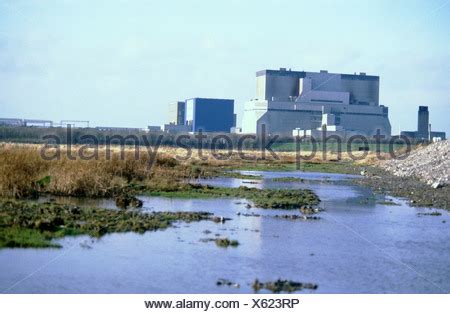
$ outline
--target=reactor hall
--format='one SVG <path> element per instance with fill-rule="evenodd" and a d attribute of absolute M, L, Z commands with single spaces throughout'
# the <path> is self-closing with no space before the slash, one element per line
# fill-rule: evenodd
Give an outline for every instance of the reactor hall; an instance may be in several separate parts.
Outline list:
<path fill-rule="evenodd" d="M 326 127 L 327 133 L 342 136 L 360 135 L 371 136 L 379 133 L 387 136 L 391 136 L 391 127 L 388 116 L 388 108 L 379 104 L 379 77 L 365 74 L 337 74 L 326 71 L 315 72 L 293 71 L 283 68 L 279 70 L 264 70 L 256 73 L 256 98 L 245 103 L 242 125 L 242 133 L 260 133 L 263 127 L 268 134 L 276 134 L 284 136 L 318 136 Z"/>

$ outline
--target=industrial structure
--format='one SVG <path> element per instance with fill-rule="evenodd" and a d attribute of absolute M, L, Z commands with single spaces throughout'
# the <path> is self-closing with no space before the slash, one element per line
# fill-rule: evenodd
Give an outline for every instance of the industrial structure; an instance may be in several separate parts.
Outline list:
<path fill-rule="evenodd" d="M 147 128 L 148 132 L 153 133 L 163 132 L 162 131 L 162 130 L 161 126 L 148 126 Z"/>
<path fill-rule="evenodd" d="M 414 140 L 423 141 L 429 141 L 429 142 L 437 140 L 446 140 L 446 132 L 435 132 L 431 131 L 431 125 L 429 122 L 429 113 L 428 106 L 419 106 L 418 115 L 418 124 L 417 131 L 404 131 L 400 134 Z"/>
<path fill-rule="evenodd" d="M 0 125 L 15 126 L 33 127 L 31 126 L 39 127 L 51 127 L 55 124 L 50 120 L 25 119 L 5 118 L 0 118 Z"/>
<path fill-rule="evenodd" d="M 178 102 L 174 103 L 169 106 L 170 120 L 169 118 L 170 123 L 166 124 L 164 128 L 166 132 L 176 133 L 185 132 L 199 132 L 200 130 L 204 132 L 212 132 L 229 133 L 232 128 L 235 127 L 236 116 L 234 113 L 234 100 L 230 99 L 195 98 L 194 98 L 188 99 L 184 102 Z"/>
<path fill-rule="evenodd" d="M 89 128 L 89 121 L 85 120 L 61 120 L 59 126 L 63 127 L 67 127 L 69 125 L 74 128 L 77 127 L 79 128 L 80 126 L 80 124 L 84 126 L 82 127 Z"/>
<path fill-rule="evenodd" d="M 169 106 L 169 124 L 176 125 L 184 125 L 185 123 L 185 102 L 181 101 L 176 101 L 178 102 L 171 103 Z"/>
<path fill-rule="evenodd" d="M 124 132 L 131 132 L 129 133 L 136 132 L 143 132 L 148 131 L 144 128 L 139 128 L 121 127 L 102 126 L 97 126 L 99 127 L 95 127 L 96 130 L 104 132 L 110 131 L 111 132 L 117 131 Z"/>
<path fill-rule="evenodd" d="M 379 77 L 364 74 L 344 74 L 328 73 L 328 71 L 312 72 L 294 71 L 281 68 L 277 70 L 264 70 L 256 73 L 256 98 L 245 103 L 242 127 L 242 133 L 260 133 L 264 124 L 267 133 L 288 136 L 301 133 L 312 136 L 326 125 L 328 133 L 333 133 L 344 136 L 355 134 L 370 136 L 376 134 L 378 129 L 382 135 L 391 136 L 391 127 L 388 116 L 388 108 L 379 104 Z"/>
<path fill-rule="evenodd" d="M 75 127 L 79 128 L 81 127 L 85 128 L 89 128 L 89 121 L 85 120 L 62 120 L 58 123 L 59 122 L 54 122 L 50 120 L 26 119 L 4 118 L 0 118 L 0 125 L 12 126 L 33 127 L 66 127 L 70 125 L 71 127 L 75 128 Z"/>
<path fill-rule="evenodd" d="M 23 126 L 24 124 L 23 120 L 22 119 L 8 118 L 0 118 L 0 125 L 15 126 Z"/>

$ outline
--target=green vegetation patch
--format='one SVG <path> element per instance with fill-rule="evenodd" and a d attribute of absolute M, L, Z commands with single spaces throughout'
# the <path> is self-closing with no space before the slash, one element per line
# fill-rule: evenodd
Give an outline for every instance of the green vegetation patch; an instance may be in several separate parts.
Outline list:
<path fill-rule="evenodd" d="M 0 200 L 0 248 L 9 247 L 59 247 L 50 240 L 66 236 L 81 235 L 88 235 L 94 237 L 99 237 L 107 233 L 120 232 L 135 232 L 142 233 L 166 228 L 176 221 L 194 222 L 204 220 L 213 220 L 212 214 L 207 212 L 158 212 L 146 213 L 128 210 L 112 210 L 96 208 L 82 208 L 70 205 L 63 205 L 46 203 L 42 204 L 30 202 L 11 200 Z"/>
<path fill-rule="evenodd" d="M 316 162 L 300 161 L 300 166 L 298 169 L 296 163 L 292 163 L 258 164 L 250 165 L 252 164 L 247 164 L 234 168 L 240 170 L 255 171 L 296 171 L 296 170 L 308 172 L 336 173 L 347 174 L 359 174 L 359 167 L 356 167 L 353 163 L 340 161 L 336 162 Z"/>
<path fill-rule="evenodd" d="M 304 206 L 310 206 L 319 204 L 320 200 L 314 192 L 308 189 L 287 190 L 277 189 L 259 189 L 242 186 L 238 188 L 218 187 L 214 187 L 207 185 L 187 184 L 185 185 L 179 185 L 177 189 L 169 190 L 153 190 L 148 192 L 149 195 L 154 196 L 176 197 L 193 198 L 214 198 L 221 197 L 246 199 L 252 201 L 256 207 L 276 209 L 298 209 Z"/>
<path fill-rule="evenodd" d="M 353 174 L 357 174 L 359 169 L 350 162 L 344 162 L 323 162 L 319 163 L 309 162 L 300 162 L 300 171 L 315 172 L 330 173 Z"/>
<path fill-rule="evenodd" d="M 260 163 L 254 162 L 256 163 L 248 163 L 240 165 L 233 166 L 233 170 L 254 171 L 292 171 L 296 170 L 296 164 L 294 163 Z"/>
<path fill-rule="evenodd" d="M 227 171 L 219 173 L 220 178 L 221 177 L 228 177 L 232 178 L 241 179 L 258 180 L 263 178 L 263 176 L 262 175 L 258 175 L 242 174 L 241 172 L 237 171 Z"/>
<path fill-rule="evenodd" d="M 363 147 L 372 152 L 380 151 L 384 153 L 387 153 L 391 151 L 391 149 L 396 150 L 408 148 L 406 143 L 393 143 L 391 148 L 391 144 L 387 143 L 382 143 L 378 145 L 375 143 L 369 143 L 367 146 L 363 143 L 359 143 L 355 142 L 351 144 L 351 152 L 358 152 Z M 276 142 L 271 146 L 274 151 L 279 152 L 295 152 L 297 144 L 294 142 Z M 300 143 L 300 151 L 305 152 L 314 151 L 314 150 L 320 153 L 323 151 L 324 145 L 322 141 L 319 141 L 315 146 L 310 142 L 306 142 Z M 326 144 L 326 150 L 333 153 L 344 152 L 348 150 L 348 143 L 342 143 L 340 147 L 336 141 L 328 141 Z"/>
<path fill-rule="evenodd" d="M 13 247 L 27 248 L 31 247 L 36 248 L 60 247 L 58 244 L 52 243 L 51 238 L 45 234 L 39 231 L 32 229 L 25 229 L 14 227 L 9 227 L 3 228 L 3 226 L 0 230 L 0 248 L 15 248 Z"/>
<path fill-rule="evenodd" d="M 304 180 L 300 178 L 292 177 L 278 177 L 280 178 L 276 178 L 272 179 L 272 181 L 277 182 L 303 182 Z"/>
<path fill-rule="evenodd" d="M 240 244 L 239 243 L 237 240 L 231 240 L 227 238 L 219 238 L 215 239 L 215 244 L 220 247 L 224 247 L 226 248 L 230 246 L 232 247 L 236 247 Z"/>
<path fill-rule="evenodd" d="M 297 282 L 289 280 L 283 280 L 279 279 L 275 281 L 267 282 L 260 282 L 257 278 L 252 285 L 253 289 L 257 292 L 262 289 L 268 290 L 274 293 L 286 292 L 290 293 L 304 289 L 316 290 L 318 288 L 318 284 Z"/>
<path fill-rule="evenodd" d="M 377 203 L 377 204 L 389 206 L 399 206 L 401 205 L 397 203 L 389 200 L 383 200 L 385 201 L 381 201 Z"/>

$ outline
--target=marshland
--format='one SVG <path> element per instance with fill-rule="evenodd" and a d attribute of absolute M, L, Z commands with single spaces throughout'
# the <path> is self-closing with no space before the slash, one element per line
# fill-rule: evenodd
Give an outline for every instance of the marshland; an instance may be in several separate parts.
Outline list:
<path fill-rule="evenodd" d="M 95 150 L 84 147 L 83 154 L 99 153 L 95 158 L 80 158 L 80 146 L 72 146 L 69 155 L 66 147 L 46 148 L 46 154 L 58 149 L 59 157 L 49 160 L 42 158 L 42 145 L 1 144 L 0 151 L 0 260 L 4 268 L 0 276 L 0 290 L 4 292 L 86 292 L 245 293 L 254 291 L 255 282 L 274 282 L 280 285 L 256 285 L 277 292 L 442 292 L 450 289 L 450 279 L 446 261 L 450 258 L 449 249 L 448 212 L 430 205 L 413 204 L 386 184 L 384 190 L 371 183 L 379 174 L 366 181 L 360 173 L 374 171 L 375 155 L 371 152 L 357 162 L 345 154 L 339 157 L 331 153 L 324 159 L 320 154 L 315 158 L 301 161 L 299 168 L 293 152 L 277 152 L 277 158 L 257 156 L 256 160 L 243 159 L 235 152 L 225 161 L 209 156 L 202 158 L 195 153 L 189 159 L 179 158 L 185 152 L 163 146 L 154 157 L 144 152 L 137 157 L 134 147 L 123 149 L 115 146 L 110 154 L 104 149 Z M 235 285 L 216 285 L 220 277 Z M 249 150 L 244 152 L 249 155 L 261 153 Z M 287 283 L 295 283 L 296 289 L 291 289 Z"/>

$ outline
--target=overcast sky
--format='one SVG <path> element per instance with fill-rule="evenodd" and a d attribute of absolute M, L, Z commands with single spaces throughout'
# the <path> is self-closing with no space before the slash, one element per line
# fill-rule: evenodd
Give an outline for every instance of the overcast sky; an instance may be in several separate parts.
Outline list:
<path fill-rule="evenodd" d="M 326 70 L 345 73 L 363 72 L 380 76 L 380 103 L 389 106 L 393 132 L 416 129 L 418 105 L 429 105 L 433 129 L 449 132 L 450 104 L 450 0 L 406 1 L 366 1 L 356 0 L 334 1 L 230 1 L 169 1 L 144 1 L 0 0 L 0 117 L 34 118 L 58 121 L 68 119 L 90 120 L 92 125 L 142 127 L 162 124 L 167 121 L 167 103 L 194 97 L 231 98 L 236 100 L 235 112 L 241 117 L 244 102 L 255 96 L 255 71 L 282 67 L 308 71 Z"/>

